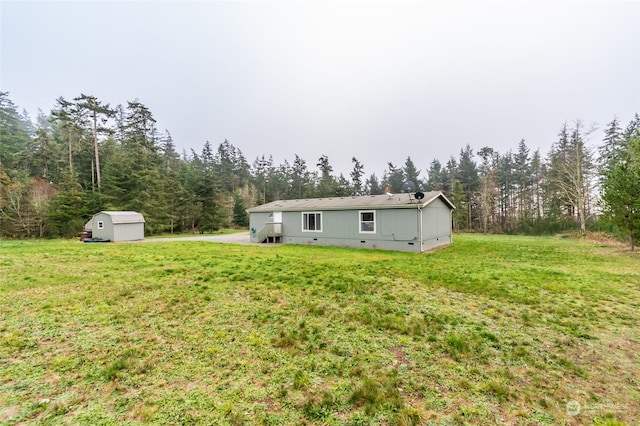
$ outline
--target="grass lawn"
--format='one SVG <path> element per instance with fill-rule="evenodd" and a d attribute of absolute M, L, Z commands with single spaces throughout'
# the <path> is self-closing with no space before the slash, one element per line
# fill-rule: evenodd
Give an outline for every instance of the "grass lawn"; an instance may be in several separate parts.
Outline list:
<path fill-rule="evenodd" d="M 640 256 L 594 243 L 555 238 L 456 235 L 452 246 L 426 254 L 299 246 L 262 247 L 193 242 L 83 244 L 76 241 L 0 241 L 0 424 L 137 424 L 151 422 L 166 424 L 299 424 L 358 425 L 381 424 L 633 424 L 640 419 Z"/>

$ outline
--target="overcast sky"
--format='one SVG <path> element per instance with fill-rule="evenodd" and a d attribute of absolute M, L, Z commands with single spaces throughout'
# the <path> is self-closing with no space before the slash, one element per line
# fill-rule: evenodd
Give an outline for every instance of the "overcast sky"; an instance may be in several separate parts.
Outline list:
<path fill-rule="evenodd" d="M 401 165 L 408 155 L 423 172 L 434 157 L 445 161 L 469 143 L 475 151 L 488 145 L 502 152 L 516 148 L 520 138 L 545 154 L 565 121 L 583 120 L 587 124 L 597 123 L 602 130 L 616 114 L 625 125 L 640 108 L 640 1 L 310 1 L 0 1 L 1 37 L 0 90 L 9 92 L 12 101 L 35 117 L 38 107 L 48 113 L 60 95 L 70 100 L 84 92 L 114 106 L 136 98 L 150 108 L 161 130 L 169 129 L 180 152 L 184 149 L 199 152 L 207 139 L 215 147 L 226 138 L 243 152 L 251 164 L 258 155 L 273 154 L 276 164 L 299 154 L 313 170 L 319 157 L 326 153 L 336 172 L 349 173 L 354 155 L 364 164 L 366 175 L 375 172 L 380 177 L 388 161 Z M 600 143 L 601 132 L 594 133 L 592 143 Z"/>

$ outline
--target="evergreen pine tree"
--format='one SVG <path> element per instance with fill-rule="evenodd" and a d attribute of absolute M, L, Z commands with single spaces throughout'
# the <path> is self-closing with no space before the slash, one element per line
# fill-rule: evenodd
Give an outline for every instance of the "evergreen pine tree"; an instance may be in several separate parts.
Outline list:
<path fill-rule="evenodd" d="M 429 164 L 429 168 L 427 171 L 427 179 L 425 185 L 425 190 L 432 191 L 441 191 L 446 192 L 446 180 L 444 175 L 444 171 L 441 164 L 439 160 L 435 159 Z"/>
<path fill-rule="evenodd" d="M 233 222 L 236 226 L 241 227 L 245 227 L 249 225 L 249 218 L 246 210 L 246 206 L 242 197 L 238 194 L 234 194 L 233 218 Z"/>
<path fill-rule="evenodd" d="M 363 185 L 362 178 L 364 174 L 364 167 L 361 162 L 354 157 L 352 158 L 353 168 L 350 174 L 351 180 L 351 195 L 362 195 L 363 191 Z"/>
<path fill-rule="evenodd" d="M 619 160 L 611 166 L 604 179 L 603 186 L 603 197 L 605 219 L 619 228 L 623 235 L 628 237 L 630 247 L 632 252 L 640 238 L 640 137 L 635 137 L 628 142 L 627 150 L 621 154 Z"/>
<path fill-rule="evenodd" d="M 0 92 L 0 173 L 14 174 L 12 173 L 19 168 L 19 158 L 17 154 L 26 149 L 29 140 L 28 126 L 23 122 L 22 118 L 18 112 L 16 106 L 9 98 L 8 92 Z"/>
<path fill-rule="evenodd" d="M 375 173 L 372 173 L 366 181 L 364 193 L 367 195 L 378 195 L 382 194 L 382 189 L 384 188 L 381 188 L 380 183 Z"/>
<path fill-rule="evenodd" d="M 420 190 L 423 184 L 419 176 L 420 172 L 416 167 L 410 157 L 407 158 L 403 167 L 404 182 L 413 182 L 415 186 L 416 190 Z"/>
<path fill-rule="evenodd" d="M 466 225 L 467 229 L 472 229 L 472 223 L 473 219 L 472 210 L 472 199 L 480 184 L 476 163 L 473 160 L 473 152 L 469 144 L 460 153 L 460 159 L 458 165 L 458 171 L 457 176 L 460 183 L 465 194 L 465 206 L 466 210 L 465 214 L 466 218 Z"/>
<path fill-rule="evenodd" d="M 336 183 L 334 178 L 332 174 L 333 169 L 329 162 L 327 155 L 322 155 L 319 159 L 316 165 L 320 172 L 320 176 L 317 189 L 317 197 L 330 197 L 336 195 Z"/>

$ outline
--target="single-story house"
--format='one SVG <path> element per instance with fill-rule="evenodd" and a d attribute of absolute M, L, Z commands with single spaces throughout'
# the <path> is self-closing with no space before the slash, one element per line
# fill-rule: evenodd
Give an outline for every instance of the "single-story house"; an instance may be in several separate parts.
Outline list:
<path fill-rule="evenodd" d="M 248 209 L 250 220 L 250 237 L 253 242 L 275 242 L 394 250 L 419 252 L 452 243 L 452 210 L 456 208 L 440 191 L 422 193 L 411 193 L 288 200 L 275 201 Z"/>
<path fill-rule="evenodd" d="M 145 221 L 143 215 L 139 213 L 131 211 L 101 211 L 93 216 L 91 220 L 85 225 L 85 231 L 91 231 L 93 239 L 97 239 L 108 240 L 116 242 L 121 241 L 132 241 L 144 239 L 144 227 Z"/>

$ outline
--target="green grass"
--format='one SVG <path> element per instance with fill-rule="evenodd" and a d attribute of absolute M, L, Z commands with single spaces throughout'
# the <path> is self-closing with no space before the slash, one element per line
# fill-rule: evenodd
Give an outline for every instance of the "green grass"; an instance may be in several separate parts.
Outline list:
<path fill-rule="evenodd" d="M 262 247 L 179 241 L 148 244 L 84 244 L 74 241 L 0 241 L 0 424 L 145 424 L 327 424 L 331 425 L 508 424 L 634 423 L 640 416 L 640 256 L 583 241 L 549 238 L 459 235 L 452 246 L 426 254 L 298 246 Z M 577 400 L 583 410 L 574 418 L 567 414 L 566 403 Z"/>

